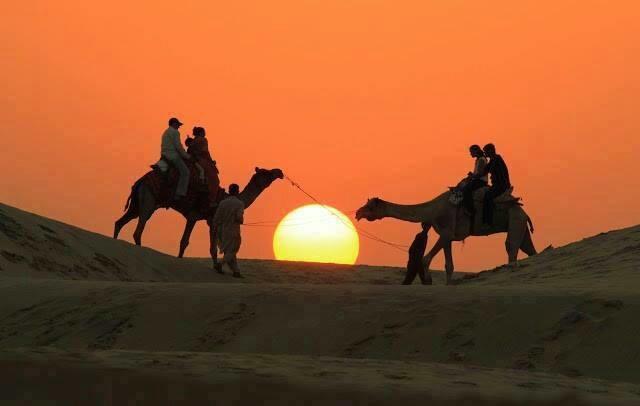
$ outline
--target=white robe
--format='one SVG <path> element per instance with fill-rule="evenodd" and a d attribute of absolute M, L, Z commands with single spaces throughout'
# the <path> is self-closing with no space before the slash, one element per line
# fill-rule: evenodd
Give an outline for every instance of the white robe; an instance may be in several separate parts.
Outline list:
<path fill-rule="evenodd" d="M 173 161 L 180 159 L 187 160 L 191 158 L 182 145 L 179 131 L 172 127 L 168 127 L 164 132 L 161 138 L 161 156 Z M 166 172 L 168 168 L 168 163 L 162 158 L 155 164 L 160 168 L 162 172 Z"/>
<path fill-rule="evenodd" d="M 213 222 L 216 228 L 216 233 L 218 241 L 218 247 L 225 257 L 234 256 L 239 251 L 241 243 L 241 237 L 240 226 L 243 222 L 244 204 L 240 199 L 234 196 L 230 196 L 223 200 L 217 207 Z"/>

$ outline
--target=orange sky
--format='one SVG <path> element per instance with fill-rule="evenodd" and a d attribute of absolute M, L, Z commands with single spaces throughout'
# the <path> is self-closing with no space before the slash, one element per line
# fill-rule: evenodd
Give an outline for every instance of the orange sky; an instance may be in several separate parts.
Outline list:
<path fill-rule="evenodd" d="M 372 195 L 404 204 L 427 201 L 466 174 L 473 164 L 467 153 L 468 144 L 494 142 L 510 167 L 513 182 L 535 224 L 534 241 L 538 247 L 563 244 L 602 231 L 640 223 L 638 167 L 640 148 L 640 52 L 640 4 L 635 1 L 441 1 L 341 0 L 203 1 L 180 2 L 109 2 L 99 6 L 87 1 L 34 1 L 3 4 L 0 74 L 0 118 L 3 124 L 0 201 L 102 233 L 111 234 L 113 221 L 120 216 L 132 183 L 159 157 L 159 138 L 170 115 L 181 117 L 187 132 L 194 124 L 206 126 L 214 158 L 218 161 L 223 185 L 247 182 L 254 166 L 279 167 L 326 203 L 345 211 L 353 211 Z M 458 270 L 477 270 L 506 262 L 502 235 L 457 243 L 455 258 Z M 247 212 L 246 221 L 276 220 L 308 200 L 285 182 L 277 182 Z M 144 244 L 175 254 L 184 221 L 178 214 L 161 210 L 148 224 Z M 241 257 L 272 258 L 272 229 L 245 227 Z M 404 265 L 407 255 L 363 239 L 358 263 Z M 409 244 L 418 226 L 389 219 L 362 227 L 389 240 Z M 203 223 L 195 231 L 188 255 L 207 256 L 208 240 Z M 132 224 L 122 234 L 130 239 Z"/>

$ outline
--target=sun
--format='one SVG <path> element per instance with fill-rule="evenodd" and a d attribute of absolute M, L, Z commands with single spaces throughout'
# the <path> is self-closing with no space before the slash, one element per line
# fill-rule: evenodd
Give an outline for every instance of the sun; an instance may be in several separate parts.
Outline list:
<path fill-rule="evenodd" d="M 279 223 L 274 233 L 273 246 L 276 259 L 281 260 L 329 263 L 348 264 L 355 264 L 359 251 L 359 237 L 355 227 L 348 217 L 336 209 L 325 205 L 312 204 L 297 208 L 286 215 Z"/>

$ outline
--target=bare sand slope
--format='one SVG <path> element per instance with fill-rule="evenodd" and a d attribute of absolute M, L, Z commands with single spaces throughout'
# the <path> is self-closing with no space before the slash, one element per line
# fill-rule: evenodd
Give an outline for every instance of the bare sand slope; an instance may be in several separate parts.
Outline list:
<path fill-rule="evenodd" d="M 111 349 L 287 354 L 440 362 L 554 372 L 572 376 L 586 376 L 639 383 L 640 339 L 637 315 L 640 311 L 640 296 L 624 291 L 609 294 L 535 288 L 437 287 L 368 286 L 259 284 L 137 283 L 10 279 L 0 279 L 3 304 L 0 313 L 0 344 L 1 348 L 43 346 L 82 350 Z"/>
<path fill-rule="evenodd" d="M 134 396 L 138 391 L 146 393 L 148 404 L 171 403 L 167 389 L 174 383 L 194 401 L 203 401 L 214 391 L 220 396 L 222 386 L 248 403 L 261 399 L 285 401 L 319 399 L 331 404 L 331 395 L 382 404 L 433 399 L 454 405 L 464 395 L 475 404 L 491 404 L 498 396 L 516 403 L 528 397 L 546 401 L 567 392 L 602 405 L 616 401 L 640 404 L 640 337 L 638 279 L 640 227 L 616 231 L 553 250 L 523 261 L 519 268 L 500 268 L 473 278 L 466 276 L 458 286 L 442 286 L 443 275 L 435 275 L 436 286 L 398 286 L 402 273 L 398 268 L 356 267 L 244 260 L 245 281 L 211 273 L 209 260 L 175 258 L 0 205 L 0 349 L 0 368 L 14 388 L 38 386 L 33 399 L 59 398 L 74 401 L 71 396 L 98 396 L 105 375 L 112 386 L 111 396 Z M 42 377 L 42 369 L 67 383 L 79 378 L 87 387 L 60 392 L 52 379 Z M 8 404 L 21 402 L 9 396 Z"/>
<path fill-rule="evenodd" d="M 537 286 L 564 287 L 576 289 L 604 289 L 619 288 L 637 291 L 640 287 L 640 225 L 624 229 L 607 232 L 555 249 L 546 250 L 536 256 L 520 261 L 520 266 L 516 268 L 504 266 L 477 274 L 467 274 L 464 278 L 475 278 L 472 282 L 495 286 Z"/>
<path fill-rule="evenodd" d="M 439 364 L 325 357 L 314 357 L 283 355 L 225 354 L 177 352 L 142 352 L 124 351 L 76 352 L 44 349 L 13 349 L 0 351 L 0 375 L 3 385 L 0 401 L 34 405 L 83 404 L 127 405 L 224 404 L 279 405 L 468 405 L 579 405 L 587 404 L 632 405 L 637 402 L 640 385 L 617 383 L 585 378 L 577 379 L 548 374 Z"/>
<path fill-rule="evenodd" d="M 212 264 L 210 259 L 176 258 L 145 247 L 137 247 L 127 242 L 113 239 L 75 227 L 0 204 L 0 275 L 33 278 L 89 280 L 152 281 L 239 283 L 329 283 L 338 284 L 351 283 L 396 284 L 403 276 L 402 269 L 390 267 L 350 266 L 330 264 L 316 264 L 259 260 L 245 260 L 240 264 L 250 278 L 242 281 L 221 276 L 211 270 Z"/>

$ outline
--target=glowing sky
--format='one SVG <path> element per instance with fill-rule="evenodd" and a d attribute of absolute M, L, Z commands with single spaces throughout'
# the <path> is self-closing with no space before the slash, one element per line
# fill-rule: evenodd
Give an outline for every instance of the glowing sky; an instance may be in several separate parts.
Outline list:
<path fill-rule="evenodd" d="M 126 2 L 46 1 L 12 2 L 3 5 L 0 111 L 3 158 L 0 163 L 0 201 L 110 236 L 114 220 L 120 215 L 132 183 L 158 158 L 160 137 L 169 116 L 177 115 L 185 124 L 183 135 L 194 125 L 206 126 L 213 157 L 218 161 L 222 183 L 246 183 L 255 166 L 280 168 L 327 204 L 349 214 L 372 196 L 400 203 L 424 202 L 457 182 L 473 166 L 466 149 L 473 143 L 494 142 L 510 168 L 513 182 L 535 224 L 534 241 L 540 250 L 550 243 L 560 245 L 598 232 L 640 223 L 637 156 L 640 151 L 640 54 L 638 49 L 640 5 L 637 1 L 524 1 L 256 0 L 252 1 Z M 246 212 L 246 221 L 277 220 L 310 200 L 282 180 L 277 182 Z M 478 270 L 505 262 L 504 236 L 470 239 L 454 248 L 457 270 Z M 144 244 L 176 254 L 183 222 L 178 214 L 160 210 L 147 226 Z M 244 228 L 241 257 L 272 258 L 272 228 Z M 407 255 L 369 240 L 361 240 L 359 263 L 405 265 Z M 391 219 L 362 227 L 386 239 L 408 245 L 420 227 Z M 195 231 L 187 255 L 208 256 L 207 232 L 202 224 Z M 133 227 L 124 228 L 122 236 L 130 240 Z"/>

